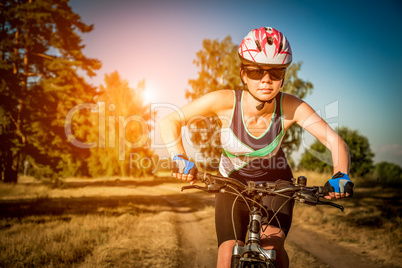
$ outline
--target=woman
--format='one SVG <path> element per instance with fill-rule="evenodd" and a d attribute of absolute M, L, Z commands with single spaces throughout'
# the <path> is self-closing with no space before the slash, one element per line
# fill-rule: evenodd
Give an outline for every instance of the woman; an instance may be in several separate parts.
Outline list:
<path fill-rule="evenodd" d="M 246 90 L 223 90 L 212 92 L 181 108 L 181 113 L 172 113 L 160 122 L 162 138 L 171 156 L 175 155 L 173 162 L 175 166 L 172 173 L 174 177 L 194 183 L 193 178 L 197 169 L 194 163 L 188 160 L 182 142 L 177 142 L 181 136 L 181 127 L 188 124 L 193 118 L 205 116 L 217 116 L 221 122 L 221 140 L 223 149 L 219 169 L 221 175 L 245 182 L 251 180 L 257 183 L 278 180 L 290 181 L 293 176 L 280 145 L 285 132 L 295 122 L 312 134 L 331 151 L 335 176 L 326 183 L 333 189 L 327 199 L 350 196 L 353 185 L 348 178 L 349 166 L 349 155 L 347 145 L 308 104 L 294 96 L 280 92 L 284 80 L 286 69 L 292 61 L 292 54 L 289 42 L 281 32 L 269 27 L 262 27 L 253 30 L 244 38 L 239 48 L 239 55 L 241 62 L 240 74 Z M 230 267 L 230 258 L 235 241 L 230 214 L 234 198 L 229 194 L 216 194 L 216 228 L 219 246 L 217 267 Z M 284 242 L 291 225 L 293 207 L 293 203 L 287 202 L 278 213 L 278 221 L 272 221 L 262 236 L 270 237 L 269 241 L 262 239 L 262 246 L 266 249 L 275 249 L 277 256 L 277 267 L 288 267 L 290 261 L 284 248 Z M 236 207 L 235 225 L 238 232 L 237 237 L 244 237 L 248 220 L 248 212 L 240 202 Z M 276 211 L 286 199 L 272 198 L 266 202 L 269 212 Z"/>

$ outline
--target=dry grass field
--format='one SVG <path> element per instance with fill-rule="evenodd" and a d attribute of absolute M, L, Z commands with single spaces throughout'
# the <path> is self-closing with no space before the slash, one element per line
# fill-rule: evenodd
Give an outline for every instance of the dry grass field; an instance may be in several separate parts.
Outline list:
<path fill-rule="evenodd" d="M 26 182 L 19 185 L 1 185 L 0 228 L 1 239 L 0 244 L 0 267 L 36 267 L 40 266 L 55 267 L 69 267 L 73 266 L 92 267 L 178 267 L 178 242 L 175 233 L 175 226 L 174 213 L 168 209 L 165 201 L 159 198 L 158 194 L 142 194 L 140 184 L 154 184 L 149 180 L 113 180 L 92 180 L 85 183 L 81 180 L 70 180 L 61 188 L 52 189 L 40 184 Z"/>
<path fill-rule="evenodd" d="M 325 206 L 312 207 L 297 203 L 294 212 L 293 224 L 304 227 L 305 228 L 312 228 L 322 236 L 333 242 L 355 251 L 368 258 L 377 260 L 378 267 L 402 267 L 402 231 L 401 222 L 402 196 L 401 189 L 396 188 L 359 188 L 359 178 L 355 182 L 355 191 L 353 199 L 347 199 L 337 202 L 345 208 L 344 213 L 334 208 Z M 294 173 L 295 176 L 304 175 L 308 178 L 308 185 L 321 185 L 326 179 L 322 179 L 323 175 L 315 172 L 305 172 L 301 174 Z"/>
<path fill-rule="evenodd" d="M 168 177 L 146 178 L 108 178 L 92 179 L 72 178 L 55 184 L 39 182 L 23 176 L 17 185 L 0 185 L 0 267 L 188 267 L 189 256 L 194 256 L 195 252 L 191 252 L 191 247 L 203 247 L 192 249 L 199 253 L 193 261 L 203 265 L 191 267 L 210 267 L 216 257 L 216 239 L 214 233 L 214 218 L 213 195 L 196 192 L 180 193 L 180 187 L 184 184 Z M 294 226 L 313 229 L 332 243 L 357 252 L 368 260 L 374 259 L 378 267 L 401 267 L 401 226 L 400 213 L 401 203 L 399 191 L 388 189 L 357 189 L 354 199 L 339 202 L 346 208 L 344 214 L 334 208 L 320 207 L 313 207 L 297 204 L 294 217 Z M 291 260 L 291 267 L 329 267 L 306 251 L 291 243 L 286 243 Z M 320 179 L 322 174 L 308 173 L 309 185 L 321 185 L 324 180 Z M 183 240 L 200 233 L 195 242 Z"/>

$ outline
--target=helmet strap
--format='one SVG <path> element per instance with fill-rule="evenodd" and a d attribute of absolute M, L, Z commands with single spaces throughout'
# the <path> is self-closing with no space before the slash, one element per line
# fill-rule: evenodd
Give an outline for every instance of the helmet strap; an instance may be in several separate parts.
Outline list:
<path fill-rule="evenodd" d="M 260 102 L 260 104 L 256 106 L 256 108 L 259 112 L 260 111 L 264 108 L 265 104 L 266 103 L 270 104 L 273 100 L 273 99 L 266 101 L 264 101 L 253 95 L 248 89 L 247 84 L 244 84 L 244 90 L 249 92 L 248 93 L 254 98 L 254 99 Z"/>

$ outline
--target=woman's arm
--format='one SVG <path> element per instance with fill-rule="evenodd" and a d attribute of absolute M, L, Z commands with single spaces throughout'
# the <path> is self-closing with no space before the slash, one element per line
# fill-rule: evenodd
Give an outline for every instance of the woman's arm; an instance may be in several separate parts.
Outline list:
<path fill-rule="evenodd" d="M 162 139 L 171 157 L 175 156 L 179 154 L 185 155 L 185 150 L 182 142 L 181 129 L 183 127 L 201 120 L 205 120 L 207 117 L 217 115 L 223 110 L 232 108 L 234 95 L 231 90 L 221 90 L 209 93 L 194 101 L 186 105 L 162 119 L 159 125 Z M 176 178 L 186 180 L 192 180 L 194 176 L 190 175 L 177 173 L 172 173 Z"/>
<path fill-rule="evenodd" d="M 327 148 L 331 151 L 332 158 L 333 162 L 333 174 L 336 174 L 337 172 L 341 172 L 348 175 L 349 173 L 350 161 L 349 151 L 347 146 L 343 139 L 306 103 L 300 100 L 295 109 L 294 118 L 295 122 L 310 133 L 315 137 Z M 330 193 L 330 198 L 341 198 L 345 196 L 345 193 L 335 193 L 334 192 Z M 346 196 L 350 196 L 347 192 Z"/>
<path fill-rule="evenodd" d="M 347 145 L 339 135 L 305 102 L 302 102 L 296 111 L 295 117 L 296 121 L 299 125 L 310 133 L 315 137 L 327 148 L 331 151 L 332 158 L 333 162 L 333 169 L 334 174 L 339 171 L 346 174 L 349 174 L 349 169 L 350 159 Z"/>

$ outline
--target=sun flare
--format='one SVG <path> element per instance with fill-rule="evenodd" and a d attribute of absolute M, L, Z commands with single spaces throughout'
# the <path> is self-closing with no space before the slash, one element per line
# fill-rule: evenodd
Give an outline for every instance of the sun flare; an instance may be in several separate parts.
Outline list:
<path fill-rule="evenodd" d="M 151 103 L 153 100 L 155 95 L 152 89 L 146 88 L 144 92 L 144 102 L 149 103 Z"/>
<path fill-rule="evenodd" d="M 144 101 L 146 103 L 151 103 L 155 101 L 156 100 L 157 92 L 157 88 L 155 83 L 149 82 L 147 80 L 145 88 L 143 95 Z"/>
<path fill-rule="evenodd" d="M 146 103 L 151 103 L 157 101 L 158 97 L 159 98 L 161 97 L 157 95 L 160 94 L 160 87 L 158 83 L 154 81 L 147 80 L 145 84 L 145 89 L 143 94 L 145 104 Z"/>

